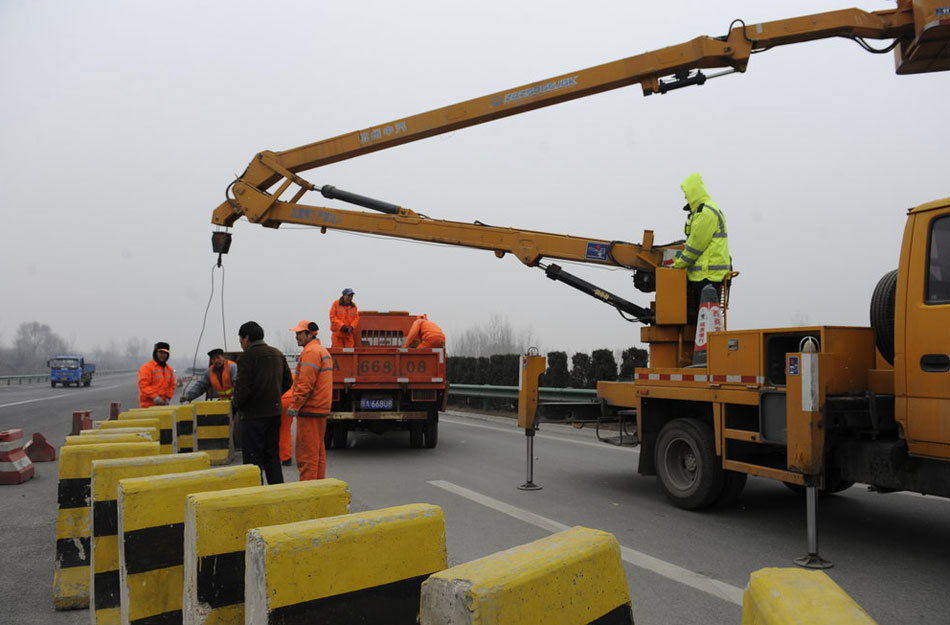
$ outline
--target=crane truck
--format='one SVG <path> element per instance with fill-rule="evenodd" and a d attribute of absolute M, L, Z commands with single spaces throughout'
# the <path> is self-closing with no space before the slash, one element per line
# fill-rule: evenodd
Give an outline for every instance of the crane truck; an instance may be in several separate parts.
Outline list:
<path fill-rule="evenodd" d="M 702 84 L 723 73 L 744 72 L 752 54 L 781 46 L 834 37 L 848 37 L 872 52 L 893 51 L 898 75 L 950 70 L 950 0 L 899 0 L 893 9 L 870 12 L 848 9 L 748 25 L 739 19 L 724 37 L 698 37 L 688 42 L 509 89 L 285 151 L 261 151 L 227 190 L 227 199 L 213 212 L 213 250 L 220 255 L 231 246 L 229 227 L 242 217 L 269 228 L 297 224 L 491 250 L 499 259 L 511 253 L 524 264 L 615 307 L 623 316 L 643 323 L 640 340 L 649 345 L 650 363 L 629 382 L 598 382 L 597 392 L 603 412 L 634 414 L 640 445 L 638 473 L 656 476 L 667 496 L 680 508 L 695 509 L 738 499 L 749 475 L 777 479 L 793 487 L 836 491 L 860 481 L 882 492 L 905 490 L 950 497 L 950 264 L 950 197 L 909 209 L 897 269 L 881 278 L 870 300 L 871 327 L 816 326 L 714 332 L 709 337 L 706 367 L 690 367 L 695 326 L 687 322 L 685 273 L 663 265 L 682 245 L 657 245 L 648 229 L 638 243 L 433 219 L 400 206 L 305 180 L 300 172 L 402 144 L 621 87 L 639 84 L 646 96 Z M 566 272 L 550 258 L 630 269 L 636 289 L 655 294 L 655 301 L 642 307 Z M 300 204 L 310 191 L 377 212 Z M 869 40 L 893 40 L 883 49 L 871 47 Z"/>

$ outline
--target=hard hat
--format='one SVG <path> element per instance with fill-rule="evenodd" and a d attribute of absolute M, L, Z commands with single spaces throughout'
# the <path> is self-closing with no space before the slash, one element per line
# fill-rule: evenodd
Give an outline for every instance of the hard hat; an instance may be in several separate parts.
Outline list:
<path fill-rule="evenodd" d="M 342 295 L 351 295 L 355 294 L 354 290 L 350 288 L 346 288 L 342 291 Z"/>
<path fill-rule="evenodd" d="M 290 330 L 296 333 L 297 332 L 307 331 L 312 332 L 317 332 L 319 328 L 317 324 L 313 322 L 306 320 L 300 320 L 295 328 L 291 328 Z"/>

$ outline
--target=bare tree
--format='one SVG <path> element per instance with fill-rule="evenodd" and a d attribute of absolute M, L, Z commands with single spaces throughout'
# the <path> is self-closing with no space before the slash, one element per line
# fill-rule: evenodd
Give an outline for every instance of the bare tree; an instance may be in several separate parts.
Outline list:
<path fill-rule="evenodd" d="M 535 337 L 529 328 L 524 329 L 520 332 L 515 331 L 507 317 L 497 313 L 493 313 L 484 326 L 476 325 L 471 327 L 452 339 L 450 345 L 452 354 L 461 356 L 484 357 L 501 354 L 513 354 L 524 353 L 528 347 L 539 347 L 536 343 Z"/>
<path fill-rule="evenodd" d="M 17 366 L 24 371 L 33 371 L 41 369 L 49 358 L 55 354 L 67 352 L 69 347 L 66 341 L 51 330 L 50 326 L 36 321 L 22 323 L 17 329 L 14 340 L 14 349 Z"/>

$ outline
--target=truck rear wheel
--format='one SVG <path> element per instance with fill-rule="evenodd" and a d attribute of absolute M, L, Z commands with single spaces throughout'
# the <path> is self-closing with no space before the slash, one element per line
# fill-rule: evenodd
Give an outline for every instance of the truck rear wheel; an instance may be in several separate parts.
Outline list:
<path fill-rule="evenodd" d="M 655 446 L 656 469 L 659 484 L 669 499 L 678 507 L 685 509 L 695 509 L 707 507 L 718 500 L 724 491 L 725 474 L 716 455 L 712 428 L 704 422 L 694 419 L 676 419 L 666 424 L 660 432 Z"/>
<path fill-rule="evenodd" d="M 51 381 L 50 384 L 51 387 L 55 388 L 56 384 L 55 382 Z"/>
<path fill-rule="evenodd" d="M 333 447 L 339 449 L 343 449 L 347 447 L 348 430 L 341 425 L 337 425 L 333 430 L 332 440 L 333 442 Z"/>
<path fill-rule="evenodd" d="M 424 424 L 420 422 L 411 422 L 409 427 L 410 443 L 410 448 L 419 448 L 423 447 L 424 435 Z"/>
<path fill-rule="evenodd" d="M 424 447 L 430 449 L 436 447 L 438 440 L 438 412 L 430 414 L 425 423 L 424 430 Z"/>

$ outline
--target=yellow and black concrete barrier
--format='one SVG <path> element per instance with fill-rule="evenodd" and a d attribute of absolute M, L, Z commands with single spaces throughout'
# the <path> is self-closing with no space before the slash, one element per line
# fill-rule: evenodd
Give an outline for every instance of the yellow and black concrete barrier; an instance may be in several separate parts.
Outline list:
<path fill-rule="evenodd" d="M 531 625 L 542 623 L 556 623 L 560 625 L 633 625 L 632 608 L 618 541 L 608 532 L 576 527 L 543 539 L 504 551 L 433 574 L 422 586 L 420 624 L 425 625 Z"/>
<path fill-rule="evenodd" d="M 188 453 L 196 450 L 194 438 L 195 426 L 195 409 L 190 403 L 174 406 L 177 440 L 178 453 Z"/>
<path fill-rule="evenodd" d="M 106 433 L 112 429 L 125 429 L 131 427 L 139 427 L 154 428 L 160 431 L 161 426 L 159 419 L 150 417 L 151 418 L 132 418 L 121 420 L 101 420 L 93 421 L 93 426 L 91 430 L 82 430 L 86 432 L 97 433 Z M 160 438 L 155 440 L 160 442 Z"/>
<path fill-rule="evenodd" d="M 65 437 L 65 446 L 111 443 L 134 442 L 155 442 L 150 433 L 110 433 L 99 435 L 70 435 Z"/>
<path fill-rule="evenodd" d="M 120 607 L 123 624 L 139 625 L 182 622 L 184 510 L 186 497 L 190 494 L 261 485 L 261 473 L 256 465 L 239 465 L 191 472 L 119 480 L 118 490 L 120 585 Z"/>
<path fill-rule="evenodd" d="M 162 455 L 93 461 L 91 471 L 91 497 L 92 519 L 90 607 L 93 625 L 119 625 L 121 621 L 120 608 L 118 541 L 118 516 L 117 497 L 119 479 L 203 470 L 211 467 L 207 454 L 197 453 L 176 455 Z"/>
<path fill-rule="evenodd" d="M 58 469 L 58 507 L 56 533 L 56 550 L 53 589 L 54 607 L 58 610 L 86 608 L 89 604 L 89 591 L 90 573 L 89 566 L 90 540 L 90 485 L 91 465 L 94 460 L 158 455 L 159 445 L 153 442 L 134 442 L 63 446 L 61 452 Z"/>
<path fill-rule="evenodd" d="M 795 625 L 801 623 L 812 625 L 877 625 L 874 620 L 824 572 L 789 568 L 766 568 L 752 573 L 743 598 L 742 625 Z"/>
<path fill-rule="evenodd" d="M 193 401 L 195 413 L 195 442 L 198 449 L 209 453 L 213 465 L 229 464 L 232 460 L 234 452 L 232 437 L 233 422 L 231 410 L 231 402 L 226 400 Z"/>
<path fill-rule="evenodd" d="M 347 514 L 351 498 L 346 483 L 333 478 L 188 495 L 185 506 L 184 547 L 184 625 L 225 624 L 243 625 L 245 621 L 244 604 L 246 534 L 254 528 Z"/>
<path fill-rule="evenodd" d="M 174 413 L 170 410 L 160 410 L 134 409 L 134 411 L 121 412 L 118 416 L 118 423 L 127 420 L 139 420 L 145 418 L 159 419 L 159 428 L 161 451 L 162 454 L 168 454 L 175 453 L 177 446 L 174 417 Z M 142 415 L 149 415 L 146 417 Z"/>
<path fill-rule="evenodd" d="M 156 427 L 149 427 L 131 426 L 129 427 L 116 427 L 104 429 L 92 429 L 82 430 L 78 436 L 106 436 L 120 434 L 146 434 L 151 442 L 159 442 L 160 438 L 159 429 Z"/>
<path fill-rule="evenodd" d="M 390 625 L 415 625 L 418 615 L 421 584 L 428 576 L 446 567 L 446 554 L 443 511 L 438 507 L 426 504 L 413 504 L 380 510 L 254 529 L 248 533 L 247 541 L 245 602 L 246 622 L 261 625 L 308 623 L 386 623 Z"/>

